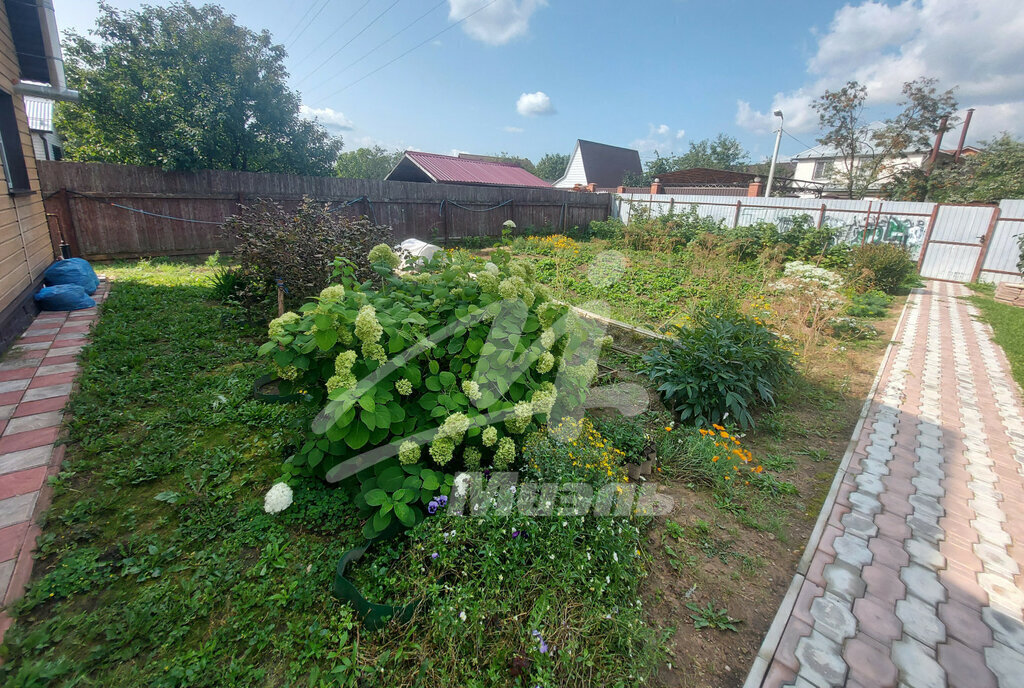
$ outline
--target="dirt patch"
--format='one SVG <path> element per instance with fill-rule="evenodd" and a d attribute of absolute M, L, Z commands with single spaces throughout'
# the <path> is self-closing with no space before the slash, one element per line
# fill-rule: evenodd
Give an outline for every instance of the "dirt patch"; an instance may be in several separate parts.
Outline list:
<path fill-rule="evenodd" d="M 670 660 L 659 673 L 660 684 L 673 687 L 740 687 L 783 598 L 847 445 L 905 300 L 898 299 L 886 320 L 875 323 L 881 335 L 874 341 L 819 355 L 806 369 L 803 382 L 780 399 L 779 408 L 759 418 L 762 429 L 746 434 L 743 445 L 780 478 L 795 485 L 798 494 L 781 498 L 765 510 L 748 510 L 745 518 L 716 503 L 711 493 L 671 481 L 662 481 L 663 491 L 674 498 L 677 507 L 670 516 L 659 518 L 649 533 L 647 548 L 653 559 L 642 593 L 652 623 L 670 631 L 666 642 Z M 736 632 L 695 628 L 688 603 L 703 608 L 709 603 L 739 621 Z"/>

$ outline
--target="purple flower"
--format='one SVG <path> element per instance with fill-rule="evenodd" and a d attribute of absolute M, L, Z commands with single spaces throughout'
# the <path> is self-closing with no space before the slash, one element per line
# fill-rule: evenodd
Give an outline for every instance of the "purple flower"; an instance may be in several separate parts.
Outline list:
<path fill-rule="evenodd" d="M 431 554 L 431 559 L 437 559 L 439 555 L 437 552 L 435 552 Z"/>
<path fill-rule="evenodd" d="M 434 499 L 438 504 L 438 505 L 442 507 L 446 506 L 448 501 L 448 497 L 444 495 L 440 495 Z"/>
<path fill-rule="evenodd" d="M 437 502 L 432 499 L 427 505 L 427 510 L 430 515 L 435 514 L 439 506 Z"/>
<path fill-rule="evenodd" d="M 521 535 L 520 531 L 516 530 L 512 532 L 512 538 L 517 538 Z M 534 633 L 537 633 L 535 630 Z"/>
<path fill-rule="evenodd" d="M 543 654 L 548 653 L 549 647 L 538 630 L 533 630 L 532 635 L 535 639 L 539 641 L 539 651 Z"/>

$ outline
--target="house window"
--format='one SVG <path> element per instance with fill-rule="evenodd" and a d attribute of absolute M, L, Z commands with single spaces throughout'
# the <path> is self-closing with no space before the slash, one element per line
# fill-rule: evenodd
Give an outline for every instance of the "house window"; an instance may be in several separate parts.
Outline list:
<path fill-rule="evenodd" d="M 827 161 L 823 160 L 819 160 L 814 162 L 813 179 L 822 179 L 826 178 Z"/>
<path fill-rule="evenodd" d="M 8 93 L 0 90 L 0 159 L 7 182 L 9 193 L 22 193 L 31 191 L 28 173 L 23 151 L 15 110 L 14 98 Z"/>

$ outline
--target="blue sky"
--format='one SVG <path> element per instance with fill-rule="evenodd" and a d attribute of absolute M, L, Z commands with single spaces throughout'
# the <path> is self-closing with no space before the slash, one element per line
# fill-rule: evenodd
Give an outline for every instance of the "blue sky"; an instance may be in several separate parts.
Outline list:
<path fill-rule="evenodd" d="M 369 144 L 446 153 L 461 151 L 486 154 L 504 151 L 537 159 L 546 152 L 570 153 L 577 137 L 638 148 L 646 159 L 654 153 L 685 152 L 689 142 L 724 132 L 739 138 L 755 161 L 770 154 L 774 142 L 772 110 L 781 106 L 786 117 L 783 157 L 814 144 L 816 119 L 808 104 L 824 89 L 854 77 L 868 85 L 873 112 L 884 116 L 898 99 L 901 83 L 925 74 L 939 78 L 943 87 L 957 86 L 962 107 L 976 106 L 969 141 L 1007 130 L 1020 136 L 1024 123 L 1024 3 L 1001 0 L 908 0 L 904 2 L 750 1 L 663 0 L 656 2 L 518 0 L 225 0 L 219 3 L 252 30 L 268 29 L 288 50 L 292 86 L 301 93 L 308 113 L 345 138 L 347 150 Z M 54 0 L 59 27 L 86 32 L 99 11 L 94 0 Z M 138 7 L 140 1 L 110 0 L 116 8 Z M 378 45 L 426 13 L 424 17 L 382 47 Z M 960 132 L 954 131 L 943 144 L 953 147 Z"/>

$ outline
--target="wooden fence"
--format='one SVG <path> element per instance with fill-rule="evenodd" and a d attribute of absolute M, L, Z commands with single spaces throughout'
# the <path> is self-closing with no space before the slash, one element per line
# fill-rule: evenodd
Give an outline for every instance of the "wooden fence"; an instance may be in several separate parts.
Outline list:
<path fill-rule="evenodd" d="M 220 225 L 243 204 L 264 198 L 292 206 L 305 196 L 333 204 L 341 212 L 367 216 L 379 224 L 391 226 L 395 241 L 412 237 L 443 244 L 469 236 L 500 236 L 503 221 L 513 220 L 519 228 L 546 227 L 561 230 L 608 218 L 612 211 L 611 195 L 542 188 L 478 186 L 344 179 L 225 171 L 165 172 L 159 169 L 106 164 L 38 161 L 40 182 L 52 231 L 61 233 L 74 255 L 94 259 L 152 256 L 204 255 L 215 251 L 232 252 L 233 242 Z"/>

